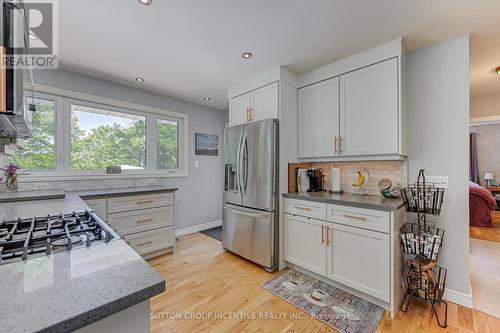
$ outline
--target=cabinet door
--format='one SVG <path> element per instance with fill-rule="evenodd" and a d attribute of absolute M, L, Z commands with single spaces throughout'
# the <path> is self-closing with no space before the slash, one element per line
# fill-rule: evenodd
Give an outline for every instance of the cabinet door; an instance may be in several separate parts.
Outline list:
<path fill-rule="evenodd" d="M 250 109 L 251 103 L 251 97 L 249 93 L 243 95 L 232 98 L 230 101 L 229 124 L 232 126 L 241 124 L 246 123 L 249 119 L 250 114 L 246 111 Z"/>
<path fill-rule="evenodd" d="M 88 199 L 84 200 L 87 205 L 104 221 L 106 222 L 107 220 L 107 202 L 106 198 L 100 198 L 98 199 Z"/>
<path fill-rule="evenodd" d="M 390 302 L 390 238 L 388 234 L 381 233 L 337 224 L 328 223 L 329 243 L 327 253 L 327 277 L 355 289 L 382 300 Z"/>
<path fill-rule="evenodd" d="M 391 59 L 386 61 L 351 72 L 340 77 L 340 133 L 342 140 L 341 155 L 346 156 L 377 155 L 382 154 L 397 154 L 399 150 L 398 74 L 397 59 Z"/>
<path fill-rule="evenodd" d="M 298 90 L 298 158 L 323 157 L 333 157 L 338 155 L 338 149 L 335 141 L 339 138 L 339 78 L 336 77 Z"/>
<path fill-rule="evenodd" d="M 313 219 L 286 214 L 284 214 L 284 260 L 286 261 L 324 276 L 326 275 L 326 244 L 324 240 L 326 236 L 326 222 Z"/>
<path fill-rule="evenodd" d="M 252 103 L 251 104 L 252 111 L 251 112 L 251 121 L 257 121 L 267 119 L 275 119 L 279 118 L 279 83 L 275 81 L 275 83 L 268 85 L 253 91 L 251 94 Z"/>

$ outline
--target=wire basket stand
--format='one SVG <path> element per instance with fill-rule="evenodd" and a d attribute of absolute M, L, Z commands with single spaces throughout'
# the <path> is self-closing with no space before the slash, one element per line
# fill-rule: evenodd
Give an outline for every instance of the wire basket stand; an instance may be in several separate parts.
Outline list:
<path fill-rule="evenodd" d="M 401 238 L 406 259 L 402 272 L 405 289 L 405 294 L 399 309 L 403 312 L 407 312 L 412 298 L 417 297 L 431 304 L 435 316 L 438 324 L 441 328 L 447 328 L 448 303 L 442 299 L 445 288 L 447 272 L 445 268 L 437 266 L 437 262 L 444 238 L 444 230 L 435 227 L 433 223 L 427 221 L 427 215 L 439 216 L 443 202 L 444 190 L 426 182 L 425 177 L 425 171 L 421 168 L 416 182 L 401 190 L 402 196 L 407 212 L 416 215 L 415 221 L 404 225 L 401 230 Z M 437 312 L 442 302 L 444 306 L 444 317 L 442 321 Z"/>

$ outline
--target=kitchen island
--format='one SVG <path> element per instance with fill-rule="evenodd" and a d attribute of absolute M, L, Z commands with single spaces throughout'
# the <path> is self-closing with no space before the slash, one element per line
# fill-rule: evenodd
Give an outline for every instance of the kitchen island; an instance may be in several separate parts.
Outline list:
<path fill-rule="evenodd" d="M 3 288 L 0 300 L 2 331 L 11 332 L 87 332 L 107 331 L 134 332 L 149 332 L 149 299 L 165 290 L 165 280 L 115 232 L 114 237 L 110 242 L 94 244 L 48 255 L 42 254 L 13 262 L 0 263 L 0 280 Z M 149 188 L 138 188 L 72 192 L 67 192 L 64 197 L 55 199 L 1 203 L 0 208 L 0 221 L 83 211 L 90 209 L 82 199 L 88 196 L 104 195 L 109 196 L 127 193 L 131 194 L 166 193 L 175 191 L 175 189 L 156 186 Z"/>

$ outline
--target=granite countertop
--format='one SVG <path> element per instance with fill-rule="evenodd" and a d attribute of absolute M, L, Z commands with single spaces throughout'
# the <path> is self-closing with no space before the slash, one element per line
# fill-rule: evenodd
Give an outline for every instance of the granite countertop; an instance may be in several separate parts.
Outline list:
<path fill-rule="evenodd" d="M 121 239 L 117 238 L 106 244 L 95 244 L 87 248 L 78 248 L 71 251 L 63 252 L 0 265 L 0 281 L 2 293 L 0 299 L 0 319 L 3 331 L 14 333 L 19 332 L 68 332 L 87 325 L 153 297 L 165 290 L 165 280 L 129 246 Z M 50 199 L 1 203 L 0 208 L 0 221 L 21 218 L 29 218 L 35 216 L 54 215 L 90 209 L 81 198 L 93 197 L 168 192 L 176 191 L 178 189 L 159 186 L 152 187 L 66 192 L 64 197 Z"/>
<path fill-rule="evenodd" d="M 5 192 L 0 192 L 0 203 L 11 202 L 25 201 L 45 199 L 50 199 L 65 198 L 65 192 L 61 190 L 34 190 L 32 191 L 27 191 Z"/>
<path fill-rule="evenodd" d="M 85 326 L 139 303 L 147 300 L 165 290 L 165 280 L 131 248 L 123 240 L 117 239 L 109 242 L 47 256 L 42 256 L 23 261 L 0 265 L 0 277 L 2 293 L 0 300 L 0 320 L 3 332 L 68 332 Z"/>
<path fill-rule="evenodd" d="M 402 199 L 398 198 L 392 199 L 388 199 L 378 195 L 370 195 L 366 196 L 349 193 L 334 194 L 327 192 L 316 192 L 312 193 L 306 192 L 298 192 L 294 193 L 282 193 L 283 197 L 287 198 L 304 200 L 320 202 L 330 204 L 335 204 L 370 209 L 388 211 L 394 211 L 399 209 L 404 206 Z"/>
<path fill-rule="evenodd" d="M 178 189 L 161 186 L 152 186 L 150 187 L 138 187 L 109 189 L 91 190 L 68 192 L 63 192 L 64 196 L 59 198 L 53 199 L 25 201 L 26 199 L 15 202 L 2 203 L 0 206 L 0 221 L 21 218 L 29 218 L 35 216 L 55 215 L 62 213 L 70 213 L 74 211 L 83 211 L 89 208 L 81 198 L 89 199 L 92 198 L 131 195 L 166 192 L 172 192 Z M 10 193 L 19 197 L 23 195 L 21 191 Z M 39 193 L 53 193 L 53 191 L 39 191 Z M 33 191 L 28 192 L 33 194 Z"/>

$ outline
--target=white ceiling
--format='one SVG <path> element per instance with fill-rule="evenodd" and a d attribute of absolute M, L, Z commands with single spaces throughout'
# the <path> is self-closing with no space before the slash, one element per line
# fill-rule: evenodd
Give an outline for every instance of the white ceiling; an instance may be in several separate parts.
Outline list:
<path fill-rule="evenodd" d="M 60 2 L 60 63 L 62 68 L 94 76 L 222 109 L 227 109 L 227 87 L 254 74 L 278 65 L 284 65 L 296 73 L 300 73 L 402 36 L 407 37 L 407 45 L 410 50 L 468 32 L 486 34 L 500 33 L 500 1 L 496 0 L 238 0 L 154 0 L 152 6 L 143 6 L 136 0 L 64 0 Z M 249 51 L 255 55 L 251 60 L 241 59 L 241 53 Z M 147 81 L 140 85 L 134 79 L 139 76 Z M 204 103 L 203 96 L 212 97 L 211 101 Z"/>
<path fill-rule="evenodd" d="M 471 35 L 470 44 L 470 75 L 471 97 L 496 93 L 500 93 L 500 75 L 497 75 L 493 70 L 500 65 L 500 31 L 497 31 L 497 35 Z"/>

